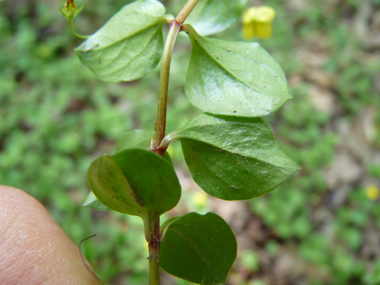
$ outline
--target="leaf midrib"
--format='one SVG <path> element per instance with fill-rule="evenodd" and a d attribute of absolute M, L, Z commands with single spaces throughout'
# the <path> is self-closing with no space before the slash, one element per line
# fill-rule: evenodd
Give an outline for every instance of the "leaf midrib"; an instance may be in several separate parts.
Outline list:
<path fill-rule="evenodd" d="M 207 264 L 204 257 L 189 239 L 180 232 L 172 227 L 169 228 L 174 231 L 177 234 L 183 238 L 191 247 L 199 257 L 202 261 L 204 265 L 208 268 L 208 271 L 214 278 L 213 277 L 214 281 L 217 277 L 214 273 L 214 272 L 215 271 L 211 270 L 211 266 Z M 203 277 L 204 279 L 204 276 Z"/>

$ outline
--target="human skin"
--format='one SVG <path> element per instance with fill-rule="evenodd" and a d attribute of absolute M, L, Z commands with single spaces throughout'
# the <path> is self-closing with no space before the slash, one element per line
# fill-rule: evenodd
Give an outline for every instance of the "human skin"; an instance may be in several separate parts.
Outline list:
<path fill-rule="evenodd" d="M 0 186 L 0 284 L 5 285 L 21 285 L 26 284 L 30 285 L 39 284 L 71 284 L 86 285 L 99 284 L 99 282 L 88 270 L 84 264 L 77 246 L 73 243 L 40 202 L 21 190 L 15 188 L 4 186 Z"/>

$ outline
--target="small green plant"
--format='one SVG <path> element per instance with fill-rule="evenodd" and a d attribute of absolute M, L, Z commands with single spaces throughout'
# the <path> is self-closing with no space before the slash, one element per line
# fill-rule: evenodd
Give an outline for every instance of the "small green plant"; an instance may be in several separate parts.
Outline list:
<path fill-rule="evenodd" d="M 91 36 L 75 50 L 82 63 L 91 69 L 100 79 L 110 82 L 132 81 L 140 78 L 155 69 L 161 61 L 157 117 L 154 130 L 133 130 L 122 135 L 116 146 L 116 152 L 112 155 L 104 154 L 94 160 L 87 171 L 91 191 L 84 205 L 99 210 L 110 210 L 141 217 L 144 224 L 145 237 L 149 247 L 149 285 L 159 284 L 159 267 L 173 275 L 197 284 L 224 284 L 237 254 L 236 238 L 227 223 L 213 212 L 203 215 L 192 213 L 169 219 L 160 226 L 160 216 L 177 205 L 181 195 L 181 188 L 169 155 L 166 151 L 170 143 L 176 140 L 180 141 L 185 159 L 194 180 L 205 192 L 214 197 L 226 200 L 247 200 L 270 192 L 291 176 L 299 167 L 279 149 L 270 127 L 259 117 L 273 113 L 291 98 L 284 73 L 281 68 L 258 43 L 244 42 L 230 42 L 204 36 L 221 32 L 231 25 L 240 17 L 247 0 L 231 1 L 210 0 L 206 1 L 188 0 L 176 18 L 165 14 L 165 7 L 157 0 L 138 0 L 125 6 L 99 30 Z M 171 56 L 178 35 L 181 31 L 186 33 L 191 41 L 192 47 L 186 79 L 185 92 L 187 99 L 205 113 L 192 119 L 182 128 L 166 135 L 166 116 Z M 79 11 L 73 0 L 68 0 L 61 9 L 72 29 L 72 21 Z M 164 44 L 163 38 L 163 24 L 169 24 L 170 28 Z"/>

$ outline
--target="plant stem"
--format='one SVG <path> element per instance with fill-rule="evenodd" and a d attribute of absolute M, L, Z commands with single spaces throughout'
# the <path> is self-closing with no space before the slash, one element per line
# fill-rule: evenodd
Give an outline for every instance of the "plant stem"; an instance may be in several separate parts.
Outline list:
<path fill-rule="evenodd" d="M 161 141 L 165 137 L 166 123 L 167 103 L 169 80 L 171 58 L 175 43 L 182 25 L 185 20 L 198 2 L 200 0 L 189 0 L 180 12 L 175 20 L 172 21 L 167 38 L 165 43 L 161 65 L 158 105 L 157 118 L 155 125 L 156 136 L 152 148 L 152 150 L 162 156 L 164 156 L 167 146 L 163 148 L 159 148 Z M 160 218 L 158 217 L 153 226 L 153 231 L 149 230 L 148 240 L 149 252 L 149 285 L 160 285 L 159 272 L 159 263 L 160 241 Z M 152 229 L 152 224 L 149 224 L 148 228 Z M 153 223 L 150 220 L 149 223 Z"/>
<path fill-rule="evenodd" d="M 154 142 L 152 148 L 153 151 L 162 156 L 165 154 L 166 148 L 161 148 L 159 147 L 162 140 L 165 136 L 166 126 L 167 100 L 168 92 L 170 69 L 171 58 L 175 43 L 179 32 L 183 23 L 198 2 L 200 0 L 189 0 L 177 16 L 176 19 L 172 21 L 170 29 L 165 43 L 161 65 L 160 76 L 159 96 L 158 100 L 158 104 L 157 119 L 155 123 L 155 128 L 156 134 Z"/>
<path fill-rule="evenodd" d="M 160 74 L 160 80 L 159 93 L 158 104 L 157 119 L 155 124 L 156 136 L 154 141 L 154 145 L 152 150 L 159 154 L 159 155 L 164 156 L 166 149 L 159 149 L 158 147 L 161 141 L 165 136 L 166 124 L 167 99 L 169 80 L 170 67 L 171 57 L 175 42 L 177 38 L 181 26 L 175 21 L 173 21 L 170 28 L 165 45 L 162 60 Z"/>
<path fill-rule="evenodd" d="M 158 285 L 160 284 L 159 275 L 159 262 L 160 240 L 160 225 L 159 218 L 157 218 L 157 219 L 154 223 L 154 228 L 152 232 L 151 231 L 150 239 L 148 244 L 149 248 L 149 285 Z"/>
<path fill-rule="evenodd" d="M 186 19 L 195 6 L 198 2 L 200 0 L 189 0 L 179 13 L 176 18 L 177 23 L 182 24 L 183 24 Z"/>

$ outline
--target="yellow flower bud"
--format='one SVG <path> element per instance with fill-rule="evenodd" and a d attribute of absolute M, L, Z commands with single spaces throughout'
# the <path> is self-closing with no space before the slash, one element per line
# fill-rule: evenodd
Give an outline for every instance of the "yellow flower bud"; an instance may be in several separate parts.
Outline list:
<path fill-rule="evenodd" d="M 275 11 L 273 8 L 266 6 L 260 6 L 262 7 L 258 7 L 256 11 L 254 20 L 258 22 L 265 23 L 271 23 L 273 20 L 275 16 Z"/>
<path fill-rule="evenodd" d="M 249 39 L 254 38 L 252 37 L 257 36 L 260 38 L 269 38 L 272 34 L 272 28 L 271 23 L 275 16 L 275 10 L 270 7 L 266 6 L 261 6 L 259 7 L 252 7 L 247 9 L 243 16 L 242 23 L 243 21 L 243 34 L 244 38 Z"/>
<path fill-rule="evenodd" d="M 73 1 L 75 0 L 68 0 L 63 6 L 63 8 L 71 11 L 75 9 L 79 9 L 78 8 L 75 2 Z"/>
<path fill-rule="evenodd" d="M 79 9 L 78 7 L 74 1 L 75 0 L 67 0 L 65 3 L 62 1 L 63 6 L 59 8 L 61 9 L 60 10 L 65 17 L 66 17 L 68 21 L 72 21 L 79 13 L 82 10 L 83 6 L 83 4 Z"/>
<path fill-rule="evenodd" d="M 256 33 L 259 38 L 265 39 L 271 37 L 272 33 L 272 28 L 271 24 L 263 23 L 258 23 L 260 22 L 256 23 Z"/>
<path fill-rule="evenodd" d="M 254 22 L 255 17 L 257 9 L 257 7 L 252 7 L 248 9 L 247 9 L 243 15 L 243 20 L 242 18 L 243 24 L 249 24 Z"/>
<path fill-rule="evenodd" d="M 380 191 L 377 186 L 373 185 L 368 185 L 370 186 L 367 186 L 366 190 L 366 194 L 369 199 L 373 200 L 377 200 L 380 196 Z"/>
<path fill-rule="evenodd" d="M 243 24 L 243 37 L 246 39 L 250 39 L 254 37 L 256 33 L 255 32 L 255 23 L 250 23 L 248 24 Z"/>

